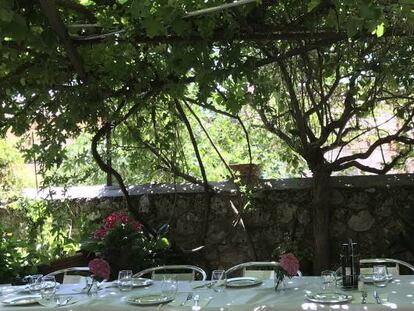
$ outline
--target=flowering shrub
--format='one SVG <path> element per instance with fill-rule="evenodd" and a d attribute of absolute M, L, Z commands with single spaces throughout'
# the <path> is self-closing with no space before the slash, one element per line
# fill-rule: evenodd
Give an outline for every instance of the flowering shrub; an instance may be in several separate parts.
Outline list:
<path fill-rule="evenodd" d="M 275 290 L 277 290 L 280 283 L 284 278 L 286 276 L 290 278 L 298 274 L 299 268 L 299 262 L 297 258 L 291 253 L 286 253 L 288 254 L 284 254 L 279 257 L 279 265 L 275 270 L 275 282 L 276 280 Z"/>
<path fill-rule="evenodd" d="M 125 229 L 130 229 L 133 231 L 138 232 L 142 230 L 142 224 L 138 222 L 133 219 L 125 212 L 121 211 L 122 212 L 117 212 L 113 213 L 105 218 L 104 223 L 101 227 L 96 230 L 93 237 L 97 240 L 103 240 L 110 230 L 116 228 L 114 227 L 121 226 Z"/>
<path fill-rule="evenodd" d="M 130 269 L 136 272 L 159 263 L 159 254 L 164 251 L 169 247 L 169 242 L 164 236 L 150 237 L 144 234 L 142 224 L 134 219 L 124 211 L 119 211 L 111 214 L 105 218 L 102 225 L 93 232 L 91 240 L 83 243 L 82 248 L 92 252 L 107 260 L 111 266 L 112 278 L 116 278 L 119 270 Z"/>

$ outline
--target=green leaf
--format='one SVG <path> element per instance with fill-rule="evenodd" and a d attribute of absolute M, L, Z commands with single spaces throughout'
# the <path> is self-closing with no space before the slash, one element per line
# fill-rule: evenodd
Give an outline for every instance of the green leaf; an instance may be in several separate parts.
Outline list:
<path fill-rule="evenodd" d="M 144 16 L 149 15 L 149 10 L 148 6 L 150 5 L 147 0 L 142 0 L 138 1 L 132 1 L 129 10 L 130 13 L 133 18 L 139 18 Z"/>
<path fill-rule="evenodd" d="M 311 0 L 308 4 L 308 12 L 309 12 L 313 11 L 316 7 L 320 5 L 321 1 L 322 0 Z"/>
<path fill-rule="evenodd" d="M 361 26 L 363 21 L 359 18 L 352 18 L 348 23 L 346 26 L 347 30 L 348 37 L 352 37 L 356 35 L 361 29 Z"/>
<path fill-rule="evenodd" d="M 164 30 L 162 24 L 157 20 L 152 17 L 150 17 L 143 20 L 142 24 L 146 30 L 147 33 L 150 38 L 152 38 L 157 35 L 160 35 L 163 31 Z"/>
<path fill-rule="evenodd" d="M 0 9 L 0 20 L 6 22 L 11 22 L 13 18 L 14 13 L 12 11 L 5 9 Z"/>
<path fill-rule="evenodd" d="M 373 34 L 376 34 L 377 37 L 382 37 L 384 33 L 385 29 L 385 27 L 384 23 L 380 23 L 382 24 L 377 25 L 376 29 L 374 30 Z"/>
<path fill-rule="evenodd" d="M 381 10 L 379 7 L 375 6 L 372 4 L 367 3 L 367 1 L 359 1 L 358 3 L 358 7 L 360 11 L 362 17 L 368 19 L 376 19 L 380 18 L 381 14 Z"/>

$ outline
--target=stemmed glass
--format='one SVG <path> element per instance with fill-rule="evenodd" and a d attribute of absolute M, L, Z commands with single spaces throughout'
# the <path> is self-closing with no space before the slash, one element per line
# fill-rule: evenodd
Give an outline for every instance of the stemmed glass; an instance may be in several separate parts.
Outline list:
<path fill-rule="evenodd" d="M 43 275 L 41 274 L 36 274 L 34 275 L 30 275 L 25 277 L 24 280 L 29 282 L 28 283 L 27 288 L 31 293 L 36 292 L 40 290 L 41 277 L 42 279 Z"/>
<path fill-rule="evenodd" d="M 372 276 L 375 286 L 381 288 L 386 287 L 388 282 L 388 278 L 387 267 L 384 265 L 376 265 L 374 266 L 373 267 L 373 276 Z"/>
<path fill-rule="evenodd" d="M 377 265 L 373 266 L 373 273 L 372 277 L 375 287 L 379 288 L 383 288 L 387 286 L 388 280 L 388 274 L 387 267 L 384 265 Z M 378 303 L 381 303 L 381 300 L 379 290 L 375 290 L 374 292 L 374 296 L 377 300 Z"/>
<path fill-rule="evenodd" d="M 213 290 L 217 292 L 221 292 L 223 289 L 224 284 L 226 279 L 225 271 L 223 270 L 213 270 L 212 273 L 211 282 Z"/>
<path fill-rule="evenodd" d="M 161 285 L 161 289 L 163 296 L 167 298 L 168 299 L 175 299 L 178 289 L 178 283 L 175 277 L 165 277 Z"/>

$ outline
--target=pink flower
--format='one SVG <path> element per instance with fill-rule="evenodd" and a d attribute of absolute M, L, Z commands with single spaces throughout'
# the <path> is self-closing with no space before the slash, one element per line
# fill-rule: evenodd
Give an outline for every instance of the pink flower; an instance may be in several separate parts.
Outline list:
<path fill-rule="evenodd" d="M 97 240 L 102 240 L 110 230 L 118 226 L 123 226 L 127 225 L 135 231 L 139 231 L 142 230 L 142 225 L 141 223 L 136 221 L 132 218 L 125 212 L 123 211 L 119 211 L 121 212 L 115 212 L 111 214 L 105 218 L 103 226 L 96 230 L 94 234 L 94 238 Z"/>
<path fill-rule="evenodd" d="M 117 221 L 116 215 L 114 214 L 110 214 L 112 215 L 107 216 L 104 223 L 104 227 L 107 229 L 110 229 L 114 227 Z"/>
<path fill-rule="evenodd" d="M 104 279 L 109 279 L 110 273 L 110 267 L 107 261 L 104 260 L 100 258 L 96 258 L 96 259 L 91 260 L 88 265 L 90 272 L 95 276 Z"/>
<path fill-rule="evenodd" d="M 287 253 L 289 254 L 284 254 L 280 256 L 279 261 L 281 268 L 286 271 L 287 275 L 291 277 L 297 274 L 299 270 L 299 262 L 297 258 L 291 253 Z"/>
<path fill-rule="evenodd" d="M 140 231 L 142 228 L 142 224 L 138 222 L 135 222 L 131 223 L 131 225 L 132 229 L 136 231 Z"/>
<path fill-rule="evenodd" d="M 96 230 L 94 234 L 94 238 L 98 240 L 102 240 L 105 236 L 106 235 L 108 230 L 106 228 L 102 227 L 100 227 L 100 228 Z"/>

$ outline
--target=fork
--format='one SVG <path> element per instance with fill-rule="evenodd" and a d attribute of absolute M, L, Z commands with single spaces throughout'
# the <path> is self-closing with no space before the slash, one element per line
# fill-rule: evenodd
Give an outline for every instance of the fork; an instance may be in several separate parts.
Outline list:
<path fill-rule="evenodd" d="M 61 302 L 59 301 L 61 300 L 57 300 L 57 305 L 55 306 L 59 307 L 67 305 L 73 298 L 71 295 L 70 297 L 69 297 Z"/>
<path fill-rule="evenodd" d="M 200 297 L 197 293 L 197 295 L 195 295 L 193 299 L 194 303 L 193 308 L 192 306 L 192 310 L 200 310 L 199 301 L 200 301 Z"/>
<path fill-rule="evenodd" d="M 378 304 L 382 304 L 382 302 L 379 294 L 378 291 L 374 290 L 374 294 L 373 295 L 377 303 Z"/>
<path fill-rule="evenodd" d="M 182 306 L 183 306 L 189 301 L 193 298 L 193 293 L 190 292 L 187 296 L 186 300 L 179 305 Z"/>

